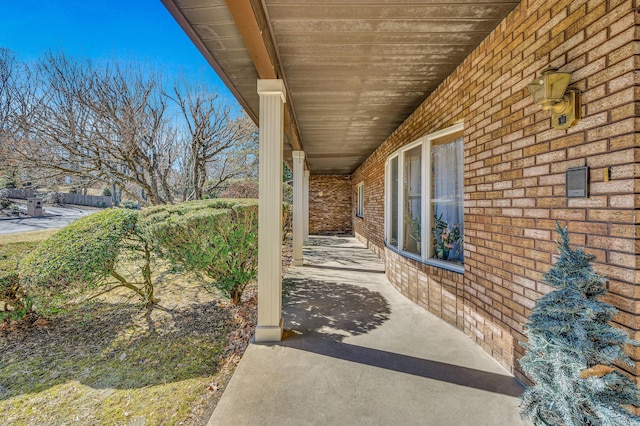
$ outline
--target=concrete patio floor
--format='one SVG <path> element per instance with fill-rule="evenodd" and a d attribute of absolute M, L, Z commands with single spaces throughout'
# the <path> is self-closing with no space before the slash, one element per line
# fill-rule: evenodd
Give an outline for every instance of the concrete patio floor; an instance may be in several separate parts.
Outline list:
<path fill-rule="evenodd" d="M 283 283 L 283 314 L 286 332 L 284 341 L 274 344 L 250 344 L 208 424 L 213 425 L 476 425 L 509 426 L 531 424 L 520 419 L 518 412 L 518 395 L 524 390 L 509 373 L 461 332 L 406 299 L 389 284 L 384 274 L 383 264 L 353 237 L 312 237 L 305 251 L 305 266 L 290 268 Z"/>

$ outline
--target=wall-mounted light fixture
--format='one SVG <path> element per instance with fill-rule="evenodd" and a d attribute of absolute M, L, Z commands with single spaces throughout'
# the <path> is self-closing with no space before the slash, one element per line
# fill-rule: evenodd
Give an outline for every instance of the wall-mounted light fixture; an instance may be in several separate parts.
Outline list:
<path fill-rule="evenodd" d="M 536 103 L 540 105 L 544 111 L 551 111 L 552 115 L 552 127 L 559 129 L 566 129 L 576 124 L 580 118 L 580 92 L 576 89 L 567 89 L 571 78 L 571 73 L 558 72 L 557 68 L 549 67 L 541 72 L 541 75 L 528 84 L 528 88 Z"/>

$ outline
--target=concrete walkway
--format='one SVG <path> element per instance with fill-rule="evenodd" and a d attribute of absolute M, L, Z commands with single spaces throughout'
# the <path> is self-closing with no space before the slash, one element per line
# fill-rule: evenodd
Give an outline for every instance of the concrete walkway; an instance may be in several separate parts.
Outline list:
<path fill-rule="evenodd" d="M 305 266 L 290 268 L 283 284 L 283 313 L 287 338 L 278 344 L 250 344 L 208 424 L 213 425 L 472 425 L 510 426 L 530 424 L 519 419 L 517 397 L 523 389 L 510 374 L 462 333 L 404 298 L 386 280 L 381 262 L 355 239 L 350 237 L 313 237 L 305 250 Z"/>

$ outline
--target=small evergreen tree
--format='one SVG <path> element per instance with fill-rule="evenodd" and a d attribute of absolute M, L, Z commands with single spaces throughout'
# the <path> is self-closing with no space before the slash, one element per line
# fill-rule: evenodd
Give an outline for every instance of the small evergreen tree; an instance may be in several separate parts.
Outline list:
<path fill-rule="evenodd" d="M 612 326 L 610 322 L 617 311 L 614 307 L 596 299 L 607 292 L 606 279 L 593 271 L 591 264 L 594 256 L 585 253 L 583 249 L 572 250 L 569 246 L 568 230 L 557 225 L 561 240 L 558 245 L 560 255 L 556 263 L 544 276 L 544 282 L 557 289 L 539 299 L 532 311 L 525 333 L 529 342 L 524 345 L 527 352 L 519 362 L 527 375 L 535 382 L 534 386 L 527 388 L 521 397 L 521 415 L 532 420 L 535 425 L 564 425 L 568 426 L 599 425 L 640 425 L 640 418 L 628 412 L 622 405 L 628 404 L 639 405 L 638 389 L 628 377 L 611 367 L 614 360 L 634 365 L 622 349 L 625 344 L 639 345 L 624 332 Z"/>

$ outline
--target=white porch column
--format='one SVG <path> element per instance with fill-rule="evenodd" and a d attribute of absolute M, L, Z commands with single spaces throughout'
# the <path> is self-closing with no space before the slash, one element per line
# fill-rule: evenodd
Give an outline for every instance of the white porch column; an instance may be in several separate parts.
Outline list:
<path fill-rule="evenodd" d="M 305 169 L 304 174 L 303 197 L 304 210 L 303 215 L 303 238 L 305 245 L 309 240 L 309 185 L 310 171 Z"/>
<path fill-rule="evenodd" d="M 260 97 L 259 126 L 259 219 L 258 248 L 258 319 L 255 334 L 255 342 L 281 341 L 283 326 L 281 313 L 282 307 L 282 279 L 281 275 L 282 239 L 282 191 L 283 155 L 284 103 L 286 99 L 284 83 L 278 79 L 260 79 L 257 84 L 258 93 Z"/>
<path fill-rule="evenodd" d="M 292 151 L 293 161 L 293 259 L 292 263 L 295 267 L 303 265 L 303 248 L 304 228 L 304 202 L 303 198 L 304 186 L 303 182 L 304 180 L 304 161 L 305 155 L 304 151 Z"/>

